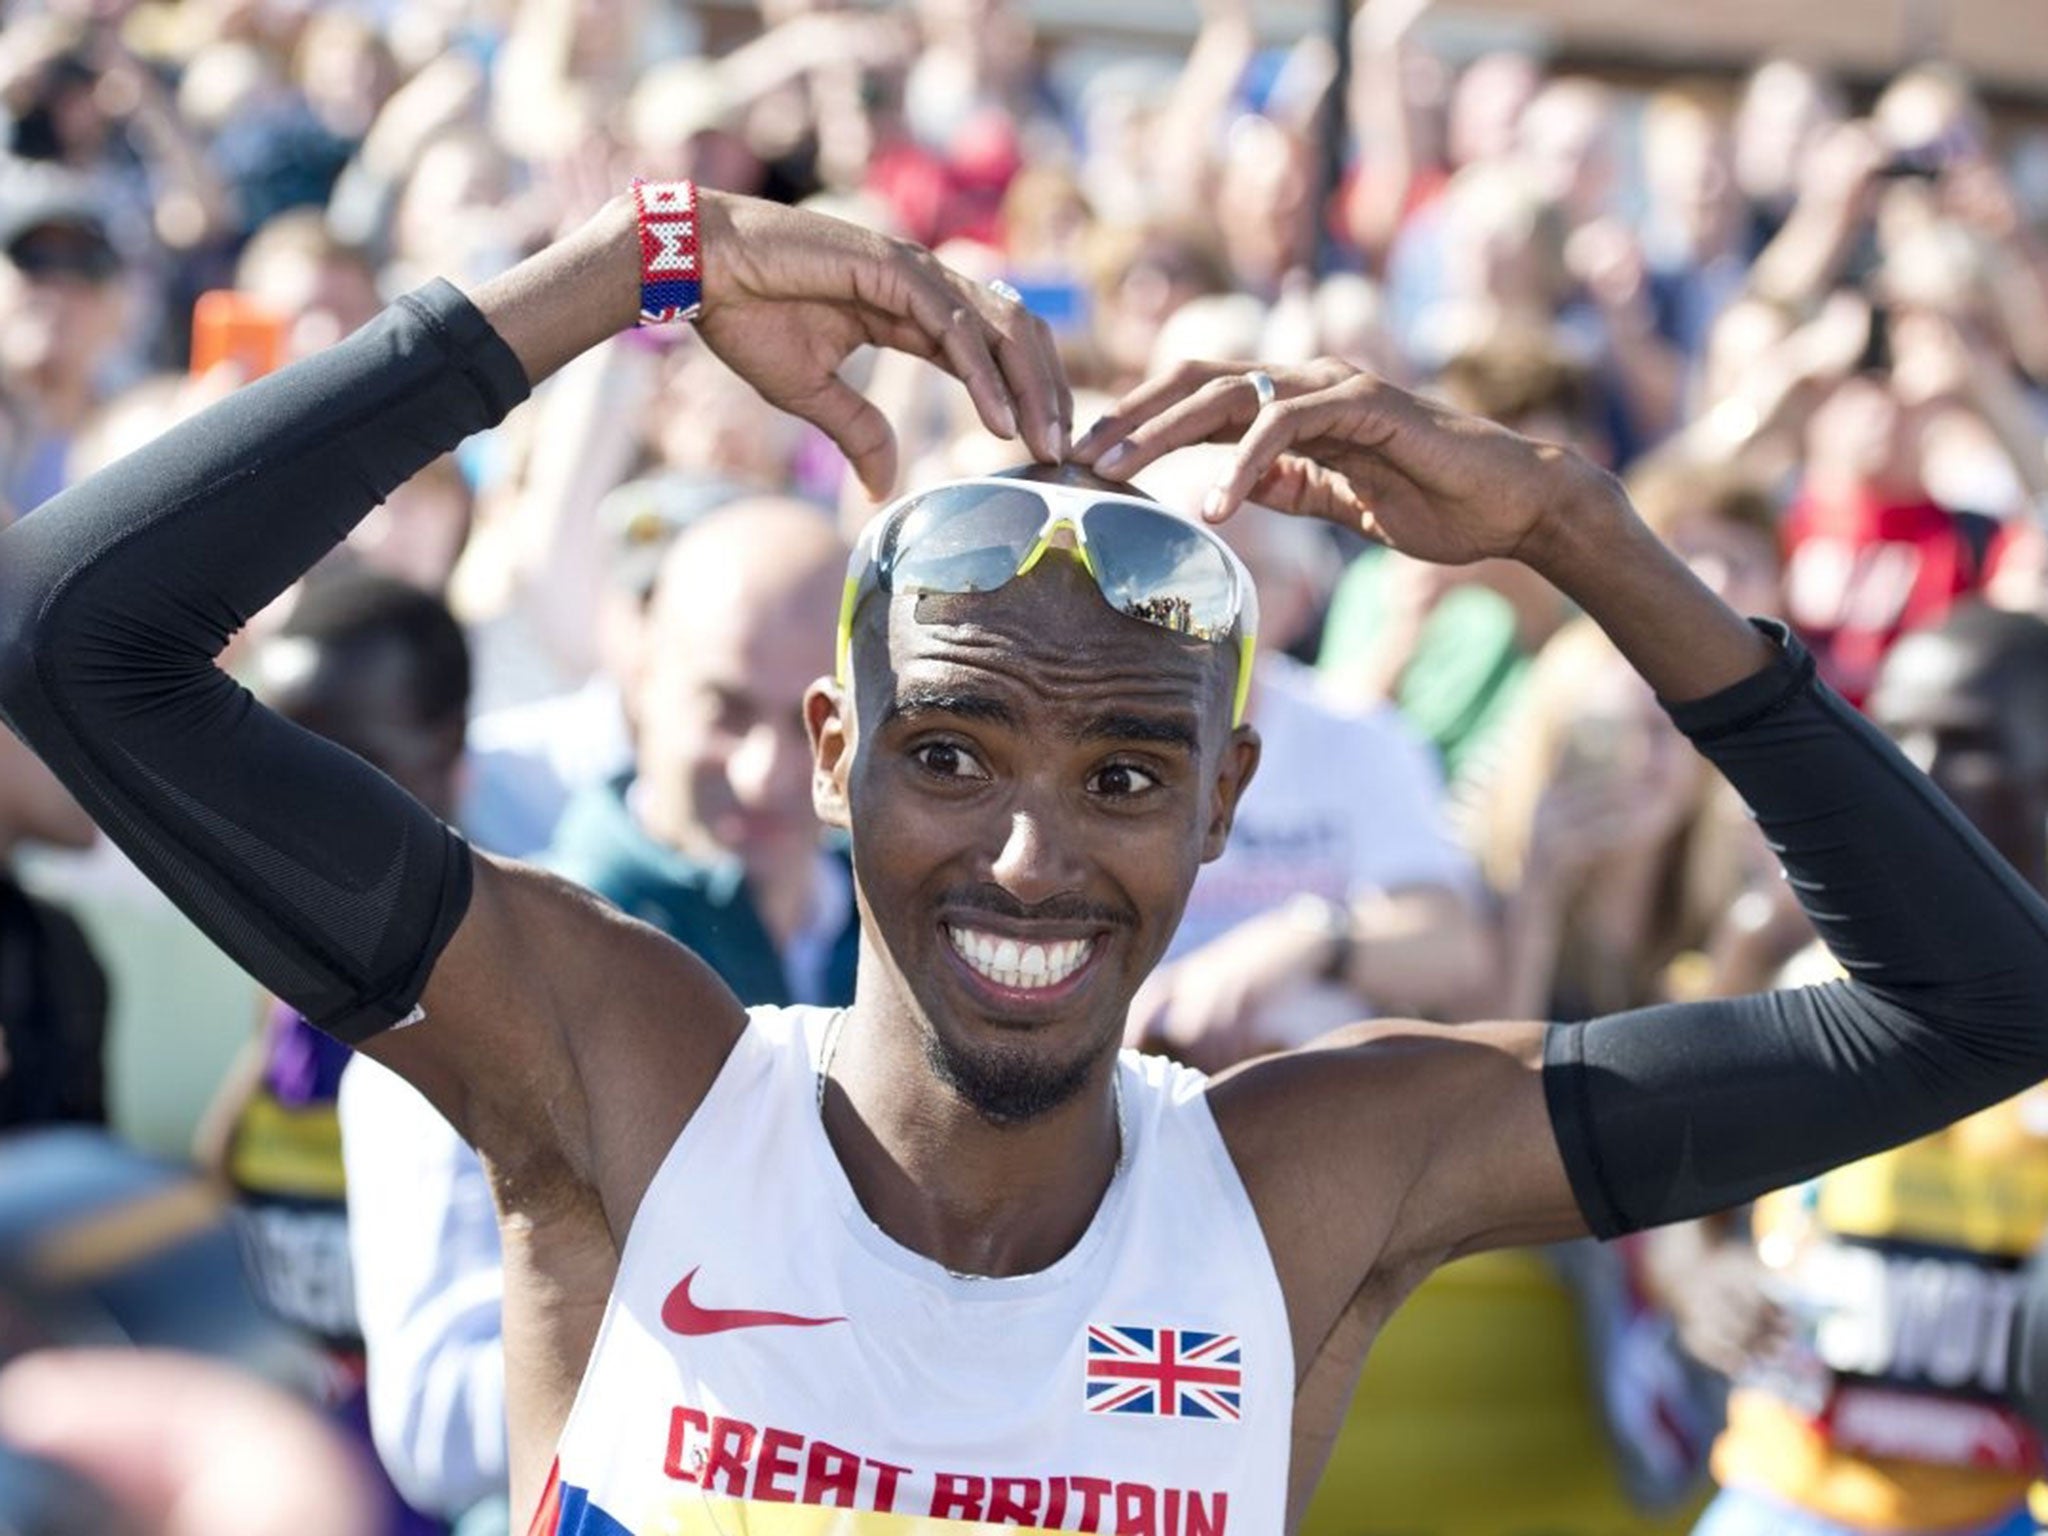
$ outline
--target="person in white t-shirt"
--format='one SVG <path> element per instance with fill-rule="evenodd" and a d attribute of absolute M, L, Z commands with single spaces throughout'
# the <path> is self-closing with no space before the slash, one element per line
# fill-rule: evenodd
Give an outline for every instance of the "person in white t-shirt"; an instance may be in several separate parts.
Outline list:
<path fill-rule="evenodd" d="M 1313 672 L 1285 653 L 1305 633 L 1328 586 L 1334 555 L 1314 524 L 1266 516 L 1235 519 L 1221 530 L 1252 572 L 1263 616 L 1247 714 L 1264 742 L 1260 770 L 1241 801 L 1230 841 L 1221 856 L 1201 868 L 1165 961 L 1134 998 L 1127 1042 L 1159 1046 L 1213 1070 L 1266 1049 L 1297 1045 L 1346 1021 L 1388 1011 L 1460 1017 L 1487 962 L 1474 867 L 1443 823 L 1441 774 L 1426 745 L 1390 705 L 1363 712 L 1341 708 L 1322 693 Z M 1185 450 L 1147 472 L 1145 488 L 1190 517 L 1225 464 L 1222 450 Z"/>
<path fill-rule="evenodd" d="M 342 1076 L 338 1105 L 350 1201 L 348 1230 L 358 1322 L 367 1346 L 370 1423 L 379 1457 L 391 1479 L 414 1507 L 453 1517 L 504 1493 L 508 1475 L 502 1310 L 506 1280 L 488 1177 L 475 1152 L 417 1090 L 377 1062 L 359 1056 Z"/>

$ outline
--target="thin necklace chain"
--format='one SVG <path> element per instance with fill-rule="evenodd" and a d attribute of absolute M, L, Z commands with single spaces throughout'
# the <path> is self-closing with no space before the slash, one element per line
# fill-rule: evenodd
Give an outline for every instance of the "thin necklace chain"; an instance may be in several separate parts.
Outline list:
<path fill-rule="evenodd" d="M 834 1013 L 827 1025 L 821 1046 L 816 1074 L 816 1106 L 822 1121 L 831 1068 L 848 1014 L 843 1007 Z M 1121 1069 L 1120 1065 L 1115 1068 L 1112 1083 L 1118 1143 L 1116 1163 L 1111 1182 L 1122 1175 L 1128 1158 L 1130 1141 L 1128 1131 Z M 941 1265 L 950 1277 L 958 1280 L 973 1281 L 1001 1278 L 957 1270 Z"/>
<path fill-rule="evenodd" d="M 822 1116 L 830 1077 L 831 1064 L 835 1058 L 842 1030 L 847 1017 L 847 1011 L 843 1008 L 834 1012 L 826 1028 L 816 1074 L 816 1105 Z"/>

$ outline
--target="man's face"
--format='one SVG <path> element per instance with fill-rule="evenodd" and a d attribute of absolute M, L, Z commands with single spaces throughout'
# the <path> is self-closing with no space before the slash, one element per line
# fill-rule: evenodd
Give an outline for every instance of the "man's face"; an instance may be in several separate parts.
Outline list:
<path fill-rule="evenodd" d="M 1119 1042 L 1131 998 L 1172 937 L 1200 862 L 1220 854 L 1238 796 L 1257 762 L 1256 736 L 1227 722 L 1236 663 L 1218 647 L 1189 643 L 1111 611 L 1071 558 L 1048 558 L 1029 576 L 973 598 L 896 597 L 882 615 L 870 609 L 856 645 L 853 708 L 822 690 L 808 704 L 817 752 L 819 813 L 851 828 L 864 927 L 864 988 L 878 970 L 915 1021 L 932 1069 L 989 1120 L 1010 1123 L 1043 1114 L 1072 1096 Z"/>
<path fill-rule="evenodd" d="M 289 352 L 292 359 L 304 358 L 346 337 L 375 317 L 381 305 L 373 274 L 358 263 L 340 258 L 323 258 L 307 251 L 282 252 L 245 277 L 245 289 L 282 314 L 292 317 L 289 335 Z"/>
<path fill-rule="evenodd" d="M 64 390 L 90 380 L 106 353 L 122 334 L 123 290 L 80 267 L 87 257 L 62 247 L 67 232 L 33 233 L 18 246 L 19 260 L 0 261 L 0 372 L 15 386 L 33 394 L 48 389 Z"/>
<path fill-rule="evenodd" d="M 785 867 L 791 859 L 811 856 L 818 842 L 810 791 L 810 757 L 801 702 L 809 685 L 831 669 L 831 620 L 826 598 L 806 591 L 780 601 L 751 604 L 736 587 L 707 578 L 688 600 L 657 603 L 638 689 L 638 769 L 641 780 L 656 783 L 679 809 L 684 851 L 703 859 L 737 852 L 752 868 Z"/>
<path fill-rule="evenodd" d="M 1918 447 L 1925 411 L 1900 402 L 1886 378 L 1873 374 L 1859 374 L 1841 381 L 1816 410 L 1808 425 L 1806 439 L 1810 475 L 1861 485 L 1874 495 L 1899 500 L 1915 499 L 1923 493 L 1918 470 Z"/>
<path fill-rule="evenodd" d="M 1976 646 L 1946 634 L 1932 633 L 1906 637 L 1888 655 L 1868 708 L 1873 719 L 2011 864 L 2023 871 L 2035 871 L 2041 864 L 2044 815 L 2048 815 L 2048 722 L 2023 703 L 2026 691 L 2009 687 Z"/>

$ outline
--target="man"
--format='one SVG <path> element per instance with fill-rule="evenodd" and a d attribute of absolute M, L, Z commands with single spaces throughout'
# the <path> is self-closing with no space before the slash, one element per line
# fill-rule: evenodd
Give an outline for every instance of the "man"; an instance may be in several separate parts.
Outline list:
<path fill-rule="evenodd" d="M 660 565 L 675 536 L 693 521 L 743 493 L 727 483 L 667 472 L 618 485 L 595 499 L 596 576 L 589 602 L 564 601 L 575 613 L 561 622 L 585 636 L 596 658 L 596 669 L 575 689 L 482 709 L 470 722 L 469 749 L 473 770 L 463 801 L 463 825 L 471 839 L 494 852 L 521 858 L 536 857 L 551 845 L 570 799 L 633 769 L 634 752 L 627 687 L 640 668 Z M 550 501 L 562 516 L 585 503 L 580 485 Z M 584 357 L 585 373 L 613 369 L 619 360 L 613 352 Z M 511 624 L 531 621 L 520 601 Z M 552 575 L 543 584 L 551 601 L 559 596 Z M 576 542 L 556 536 L 557 545 Z"/>
<path fill-rule="evenodd" d="M 1742 293 L 1747 273 L 1746 210 L 1735 178 L 1733 132 L 1718 106 L 1693 93 L 1669 89 L 1651 98 L 1644 116 L 1645 174 L 1649 204 L 1641 222 L 1648 297 L 1659 333 L 1689 365 L 1703 357 L 1718 312 Z"/>
<path fill-rule="evenodd" d="M 13 442 L 0 493 L 19 513 L 29 511 L 67 484 L 66 460 L 72 444 L 103 399 L 107 381 L 102 375 L 122 342 L 129 294 L 120 281 L 124 264 L 87 189 L 66 175 L 38 170 L 19 173 L 0 200 L 0 382 L 14 402 Z"/>
<path fill-rule="evenodd" d="M 844 1002 L 851 997 L 856 944 L 850 875 L 844 858 L 822 848 L 810 790 L 810 758 L 801 703 L 808 684 L 831 667 L 831 616 L 837 608 L 847 554 L 829 517 L 813 506 L 787 499 L 755 497 L 710 512 L 678 534 L 663 561 L 632 687 L 637 734 L 634 772 L 584 791 L 570 805 L 546 862 L 554 869 L 692 948 L 745 1003 Z"/>
<path fill-rule="evenodd" d="M 1237 719 L 1257 619 L 1241 569 L 1195 526 L 1142 503 L 999 480 L 900 510 L 865 543 L 844 606 L 843 678 L 807 695 L 817 809 L 851 833 L 863 938 L 855 1003 L 842 1013 L 742 1008 L 689 952 L 540 873 L 477 856 L 372 774 L 252 711 L 209 661 L 238 614 L 315 557 L 392 481 L 511 406 L 529 384 L 646 311 L 694 304 L 687 285 L 636 291 L 643 253 L 674 249 L 621 197 L 578 232 L 465 299 L 443 284 L 411 297 L 358 337 L 258 386 L 0 536 L 0 706 L 226 945 L 425 1092 L 483 1153 L 503 1220 L 515 1505 L 531 1508 L 560 1445 L 537 1525 L 556 1532 L 767 1528 L 789 1502 L 957 1525 L 1274 1532 L 1305 1499 L 1360 1359 L 1385 1314 L 1437 1262 L 1482 1247 L 1674 1220 L 1926 1129 L 2017 1090 L 2048 1067 L 2048 913 L 1790 653 L 1725 609 L 1635 521 L 1611 481 L 1568 453 L 1459 417 L 1334 363 L 1253 378 L 1192 367 L 1137 393 L 1079 451 L 1119 475 L 1186 441 L 1250 432 L 1211 510 L 1261 502 L 1350 521 L 1431 560 L 1518 557 L 1586 607 L 1749 795 L 1859 979 L 1830 988 L 1574 1025 L 1370 1025 L 1207 1081 L 1116 1050 L 1132 995 L 1172 934 L 1198 864 L 1220 852 L 1259 745 Z M 938 356 L 965 377 L 984 424 L 1058 458 L 1067 403 L 1044 326 L 909 247 L 816 216 L 702 194 L 703 338 L 766 395 L 831 432 L 872 491 L 894 472 L 888 429 L 834 372 L 855 345 L 880 341 Z M 696 197 L 687 186 L 641 193 L 662 217 Z"/>
<path fill-rule="evenodd" d="M 1786 614 L 1815 651 L 1824 677 L 1854 703 L 1863 703 L 1889 646 L 1905 631 L 1935 622 L 1956 599 L 1981 587 L 1994 525 L 1988 518 L 1943 507 L 1926 486 L 1921 467 L 1921 443 L 1932 408 L 1900 388 L 1888 355 L 1889 321 L 1880 310 L 1870 320 L 1872 342 L 1857 372 L 1832 384 L 1807 423 L 1799 489 L 1784 518 Z"/>
<path fill-rule="evenodd" d="M 275 315 L 290 318 L 283 348 L 290 359 L 307 356 L 353 332 L 374 317 L 379 307 L 375 261 L 365 251 L 339 238 L 318 209 L 300 206 L 271 217 L 249 238 L 236 263 L 234 287 Z"/>
<path fill-rule="evenodd" d="M 2024 1265 L 2048 1232 L 2048 1093 L 2038 1086 L 1935 1134 L 1763 1198 L 1754 1209 L 1755 1240 L 1741 1233 L 1703 1254 L 1704 1224 L 1657 1234 L 1662 1270 L 1688 1344 L 1738 1381 L 1713 1461 L 1723 1491 L 1698 1530 L 1720 1536 L 1775 1530 L 1796 1510 L 1800 1530 L 1821 1536 L 1912 1530 L 2033 1532 L 2026 1497 L 2043 1464 L 2041 1438 L 2016 1409 L 2011 1344 Z M 1906 635 L 1885 658 L 1870 701 L 1871 716 L 2035 891 L 2048 885 L 2048 623 L 1966 601 L 1933 627 Z"/>

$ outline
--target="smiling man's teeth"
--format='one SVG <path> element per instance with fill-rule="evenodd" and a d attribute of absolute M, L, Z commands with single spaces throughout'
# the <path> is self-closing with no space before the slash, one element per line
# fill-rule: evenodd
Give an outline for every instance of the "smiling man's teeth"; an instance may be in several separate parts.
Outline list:
<path fill-rule="evenodd" d="M 946 932 L 954 948 L 973 969 L 999 986 L 1024 990 L 1052 987 L 1067 979 L 1085 963 L 1092 951 L 1094 940 L 1076 939 L 1047 944 L 1024 943 L 960 926 L 948 924 Z"/>

